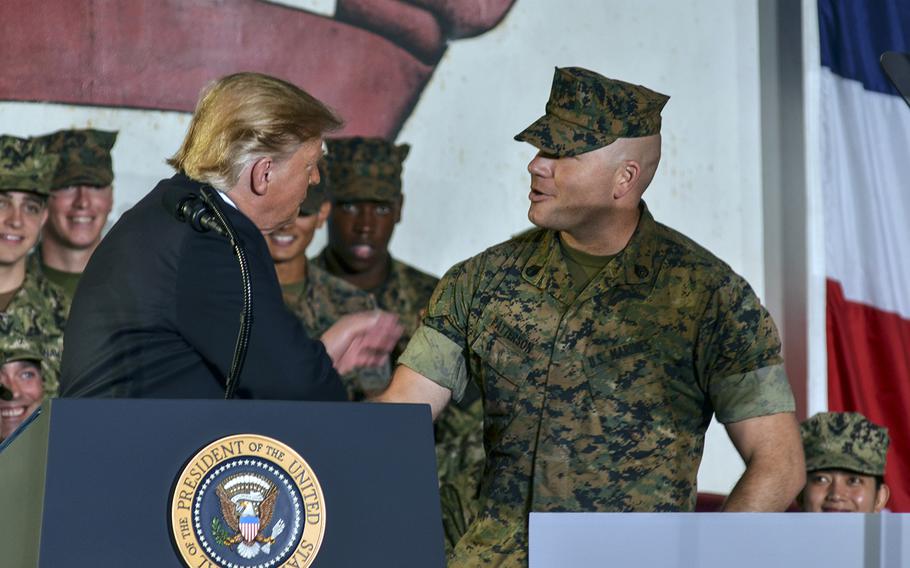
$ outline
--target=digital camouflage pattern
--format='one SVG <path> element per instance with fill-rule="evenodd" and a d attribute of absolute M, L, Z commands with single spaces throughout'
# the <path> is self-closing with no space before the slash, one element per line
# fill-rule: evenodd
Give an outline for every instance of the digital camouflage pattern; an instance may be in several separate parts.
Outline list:
<path fill-rule="evenodd" d="M 873 476 L 884 476 L 887 452 L 890 442 L 887 428 L 875 424 L 858 412 L 825 412 L 817 414 L 803 422 L 800 427 L 805 453 L 807 472 L 828 469 L 840 469 Z"/>
<path fill-rule="evenodd" d="M 0 336 L 0 365 L 10 362 L 26 360 L 41 362 L 43 358 L 41 347 L 38 342 L 31 338 L 27 338 L 20 335 L 13 334 Z"/>
<path fill-rule="evenodd" d="M 446 534 L 446 547 L 451 548 L 464 532 L 464 527 L 476 514 L 478 507 L 477 496 L 484 453 L 482 435 L 483 414 L 481 405 L 469 400 L 466 404 L 450 404 L 435 422 L 436 452 L 442 502 L 443 521 Z M 389 275 L 380 287 L 368 292 L 376 299 L 378 307 L 397 314 L 404 329 L 401 339 L 392 354 L 392 362 L 396 361 L 407 345 L 418 326 L 422 315 L 437 283 L 438 279 L 392 258 Z M 326 270 L 328 262 L 325 248 L 310 264 Z"/>
<path fill-rule="evenodd" d="M 628 245 L 577 295 L 564 260 L 556 231 L 536 230 L 492 248 L 452 268 L 442 279 L 430 302 L 427 315 L 400 362 L 461 396 L 469 376 L 482 390 L 486 460 L 481 486 L 482 511 L 458 544 L 449 566 L 526 566 L 529 511 L 691 511 L 695 507 L 697 470 L 712 413 L 723 423 L 794 410 L 794 400 L 782 364 L 779 338 L 773 322 L 747 283 L 720 260 L 679 233 L 655 222 L 643 204 L 640 222 Z"/>
<path fill-rule="evenodd" d="M 574 156 L 609 145 L 618 138 L 631 138 L 649 136 L 660 132 L 661 122 L 660 112 L 670 98 L 645 87 L 605 77 L 589 70 L 577 67 L 556 68 L 549 98 L 544 115 L 523 131 L 515 136 L 515 140 L 528 142 L 547 153 L 556 156 Z"/>
<path fill-rule="evenodd" d="M 31 273 L 36 272 L 40 273 L 42 277 L 54 286 L 58 291 L 62 293 L 65 299 L 65 304 L 68 310 L 72 302 L 78 282 L 81 277 L 81 273 L 69 273 L 57 270 L 46 265 L 43 260 L 40 246 L 38 246 L 28 255 L 26 271 Z M 68 312 L 64 315 L 68 317 Z"/>
<path fill-rule="evenodd" d="M 440 496 L 446 553 L 451 554 L 457 543 L 480 512 L 480 485 L 485 459 L 483 443 L 483 402 L 478 398 L 465 404 L 449 404 L 435 423 L 436 454 Z"/>
<path fill-rule="evenodd" d="M 376 303 L 371 295 L 318 267 L 308 262 L 306 279 L 300 283 L 282 286 L 285 303 L 300 320 L 309 336 L 317 339 L 330 327 L 345 315 L 357 312 L 376 309 Z M 361 369 L 342 376 L 342 381 L 346 389 L 350 400 L 358 401 L 379 393 L 388 385 L 390 378 L 390 366 L 368 369 Z"/>
<path fill-rule="evenodd" d="M 404 329 L 402 336 L 393 352 L 393 363 L 403 351 L 420 322 L 421 313 L 426 307 L 429 299 L 439 279 L 399 261 L 390 258 L 390 268 L 387 278 L 378 288 L 366 291 L 374 297 L 379 308 L 397 314 Z M 326 246 L 318 256 L 312 259 L 310 264 L 326 270 L 330 269 Z"/>
<path fill-rule="evenodd" d="M 69 306 L 63 293 L 46 279 L 40 271 L 28 270 L 22 286 L 14 296 L 6 310 L 0 313 L 0 337 L 21 339 L 32 343 L 41 352 L 44 372 L 44 386 L 46 396 L 52 397 L 58 395 L 60 368 L 63 345 L 63 333 Z"/>
<path fill-rule="evenodd" d="M 32 338 L 28 338 L 18 334 L 5 335 L 0 335 L 0 365 L 17 361 L 32 361 L 37 363 L 41 367 L 42 377 L 50 371 L 45 364 L 40 339 Z"/>
<path fill-rule="evenodd" d="M 380 138 L 349 137 L 347 138 L 325 139 L 328 151 L 326 157 L 329 174 L 332 181 L 330 196 L 333 202 L 356 201 L 363 200 L 392 202 L 401 196 L 401 183 L 402 165 L 411 148 L 408 144 L 397 145 Z"/>
<path fill-rule="evenodd" d="M 90 129 L 69 129 L 34 138 L 35 143 L 44 145 L 49 153 L 59 156 L 60 160 L 50 189 L 58 189 L 81 185 L 104 187 L 111 185 L 114 179 L 111 152 L 117 137 L 118 132 Z"/>
<path fill-rule="evenodd" d="M 7 135 L 0 135 L 0 191 L 17 191 L 33 193 L 44 196 L 49 195 L 54 174 L 60 160 L 57 156 L 48 153 L 42 145 L 34 143 L 30 140 Z"/>

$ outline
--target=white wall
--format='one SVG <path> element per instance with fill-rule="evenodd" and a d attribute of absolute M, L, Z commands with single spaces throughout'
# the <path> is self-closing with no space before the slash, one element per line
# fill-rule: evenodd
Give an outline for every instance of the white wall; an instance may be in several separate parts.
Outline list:
<path fill-rule="evenodd" d="M 535 150 L 511 137 L 543 113 L 554 66 L 580 65 L 613 77 L 649 86 L 672 97 L 663 114 L 664 155 L 661 167 L 646 197 L 655 217 L 708 247 L 750 281 L 760 296 L 764 293 L 759 94 L 758 21 L 756 2 L 643 0 L 634 3 L 615 0 L 519 0 L 501 25 L 484 36 L 452 43 L 398 140 L 414 146 L 404 168 L 405 211 L 391 248 L 396 256 L 439 275 L 450 265 L 526 228 L 528 177 L 525 167 Z M 0 131 L 22 135 L 38 134 L 62 128 L 92 126 L 122 131 L 115 150 L 115 212 L 121 212 L 170 172 L 162 161 L 176 150 L 188 122 L 186 114 L 20 103 L 0 103 Z M 728 492 L 742 470 L 742 463 L 721 429 L 711 430 L 699 481 L 701 490 Z"/>

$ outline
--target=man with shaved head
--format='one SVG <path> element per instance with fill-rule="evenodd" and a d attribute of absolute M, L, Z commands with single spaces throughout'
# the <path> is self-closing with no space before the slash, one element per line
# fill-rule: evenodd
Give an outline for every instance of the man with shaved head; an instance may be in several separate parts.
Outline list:
<path fill-rule="evenodd" d="M 473 379 L 483 392 L 486 460 L 481 486 L 483 509 L 456 546 L 449 566 L 527 566 L 527 524 L 530 511 L 692 511 L 696 501 L 696 476 L 704 444 L 704 435 L 713 414 L 725 425 L 747 468 L 725 504 L 727 511 L 783 511 L 803 486 L 805 472 L 793 397 L 784 369 L 776 326 L 747 283 L 714 255 L 679 233 L 655 221 L 641 197 L 657 171 L 661 151 L 661 112 L 669 97 L 577 67 L 557 69 L 545 115 L 515 137 L 539 148 L 528 167 L 531 179 L 529 219 L 538 227 L 455 266 L 442 278 L 382 400 L 429 402 L 435 415 Z"/>

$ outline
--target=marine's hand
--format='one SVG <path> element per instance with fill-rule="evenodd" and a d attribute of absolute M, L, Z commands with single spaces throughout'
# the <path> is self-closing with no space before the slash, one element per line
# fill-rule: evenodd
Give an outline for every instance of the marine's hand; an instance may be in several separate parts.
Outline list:
<path fill-rule="evenodd" d="M 399 324 L 397 315 L 375 309 L 375 311 L 361 312 L 344 316 L 325 332 L 321 338 L 336 369 L 341 375 L 362 367 L 373 367 L 383 365 L 403 332 L 403 327 Z"/>

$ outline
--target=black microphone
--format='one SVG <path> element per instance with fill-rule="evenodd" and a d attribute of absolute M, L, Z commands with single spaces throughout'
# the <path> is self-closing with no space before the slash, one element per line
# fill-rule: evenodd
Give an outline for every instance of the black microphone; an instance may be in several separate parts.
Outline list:
<path fill-rule="evenodd" d="M 225 237 L 229 237 L 228 233 L 214 215 L 209 209 L 207 204 L 195 194 L 189 194 L 179 200 L 176 206 L 175 215 L 179 221 L 186 222 L 196 231 L 201 232 L 214 231 Z"/>
<path fill-rule="evenodd" d="M 0 384 L 0 400 L 8 401 L 13 399 L 14 395 L 12 391 L 5 386 Z"/>

